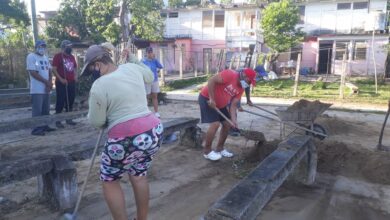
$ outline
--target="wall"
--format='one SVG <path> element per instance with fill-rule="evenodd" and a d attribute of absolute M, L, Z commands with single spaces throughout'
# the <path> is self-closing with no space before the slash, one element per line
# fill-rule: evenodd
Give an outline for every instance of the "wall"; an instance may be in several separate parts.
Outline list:
<path fill-rule="evenodd" d="M 316 70 L 316 65 L 318 53 L 319 46 L 318 41 L 314 40 L 308 40 L 310 41 L 303 42 L 302 47 L 301 67 L 302 68 L 306 67 L 311 68 L 314 70 Z"/>
<path fill-rule="evenodd" d="M 341 10 L 337 10 L 337 3 L 360 2 L 364 2 L 364 0 L 351 1 L 347 1 L 327 2 L 312 2 L 305 5 L 305 11 L 304 24 L 298 25 L 298 27 L 303 27 L 303 31 L 304 31 L 310 35 L 332 34 L 336 33 L 341 34 L 351 34 L 364 33 L 365 22 L 367 21 L 368 13 L 368 9 L 357 9 Z M 379 10 L 385 13 L 386 11 L 386 0 L 370 0 L 369 5 L 370 11 L 375 11 Z"/>

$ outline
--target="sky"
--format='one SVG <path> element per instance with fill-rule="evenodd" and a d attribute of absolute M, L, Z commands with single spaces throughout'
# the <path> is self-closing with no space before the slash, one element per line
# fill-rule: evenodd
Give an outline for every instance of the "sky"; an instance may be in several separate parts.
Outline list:
<path fill-rule="evenodd" d="M 35 0 L 36 10 L 36 11 L 38 15 L 40 11 L 53 11 L 58 10 L 61 0 Z M 26 3 L 29 14 L 31 12 L 31 8 L 30 4 L 31 0 L 21 0 L 24 1 Z M 168 0 L 163 0 L 166 5 L 168 2 Z M 216 0 L 217 3 L 221 1 L 220 0 Z M 237 3 L 237 0 L 236 1 Z"/>
<path fill-rule="evenodd" d="M 40 11 L 55 11 L 59 9 L 60 0 L 35 0 L 36 11 L 38 15 Z M 26 3 L 27 9 L 30 14 L 31 14 L 31 8 L 30 4 L 31 0 L 21 0 L 24 1 Z"/>

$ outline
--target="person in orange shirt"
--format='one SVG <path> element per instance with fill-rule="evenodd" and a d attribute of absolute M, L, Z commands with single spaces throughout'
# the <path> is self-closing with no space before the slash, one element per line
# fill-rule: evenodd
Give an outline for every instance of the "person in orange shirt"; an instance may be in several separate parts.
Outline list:
<path fill-rule="evenodd" d="M 235 113 L 237 109 L 237 105 L 240 100 L 245 88 L 249 87 L 249 84 L 255 85 L 256 72 L 252 69 L 246 68 L 238 73 L 233 70 L 225 70 L 210 78 L 207 85 L 201 91 L 198 98 L 201 114 L 201 123 L 211 123 L 206 134 L 206 138 L 204 148 L 204 158 L 215 161 L 220 159 L 223 157 L 233 157 L 234 154 L 223 148 L 231 125 L 216 111 L 217 107 L 226 117 L 230 118 L 236 128 L 237 128 L 237 118 L 236 114 L 231 114 L 228 112 Z M 212 150 L 211 145 L 220 124 L 222 124 L 219 140 L 215 151 Z"/>

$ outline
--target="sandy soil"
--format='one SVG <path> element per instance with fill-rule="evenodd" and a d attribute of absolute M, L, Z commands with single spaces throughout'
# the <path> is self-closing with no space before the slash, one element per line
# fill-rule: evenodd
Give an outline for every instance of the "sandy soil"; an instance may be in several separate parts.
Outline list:
<path fill-rule="evenodd" d="M 258 218 L 263 220 L 274 219 L 318 219 L 322 220 L 339 219 L 390 219 L 390 174 L 388 170 L 390 158 L 389 154 L 375 151 L 380 129 L 384 119 L 384 114 L 375 114 L 333 111 L 329 110 L 315 121 L 327 129 L 329 136 L 324 142 L 315 141 L 319 152 L 318 177 L 315 186 L 307 187 L 287 181 L 269 203 Z M 149 174 L 151 189 L 151 201 L 150 220 L 171 219 L 175 220 L 190 219 L 199 219 L 212 203 L 225 193 L 274 149 L 279 141 L 280 133 L 280 123 L 245 113 L 239 113 L 240 128 L 257 130 L 263 132 L 268 142 L 261 146 L 257 146 L 241 137 L 229 137 L 225 147 L 237 153 L 235 158 L 214 162 L 204 160 L 200 148 L 190 148 L 177 144 L 163 145 Z M 51 210 L 37 197 L 36 178 L 0 188 L 0 219 L 24 220 L 31 219 L 41 220 L 56 219 L 62 214 Z M 0 135 L 0 153 L 7 155 L 28 152 L 29 146 L 40 147 L 55 147 L 82 142 L 85 138 L 96 137 L 97 131 L 88 125 L 85 119 L 78 119 L 78 125 L 53 132 L 43 137 L 30 137 L 28 129 Z M 95 165 L 80 208 L 79 219 L 110 219 L 110 215 L 101 193 L 101 184 L 97 181 L 98 161 Z M 199 117 L 198 105 L 192 103 L 176 102 L 161 106 L 161 116 L 166 119 L 184 116 Z M 0 122 L 17 118 L 30 117 L 31 112 L 27 109 L 0 111 Z M 131 187 L 123 180 L 129 216 L 133 216 L 135 209 Z M 84 177 L 90 160 L 76 162 L 79 177 Z M 385 146 L 390 146 L 390 125 L 388 125 L 383 142 Z M 275 107 L 263 106 L 273 112 Z M 265 115 L 269 115 L 256 109 L 250 109 Z M 206 129 L 207 125 L 201 125 L 202 130 Z M 287 133 L 291 132 L 292 128 L 287 128 Z M 78 178 L 80 186 L 83 178 Z"/>

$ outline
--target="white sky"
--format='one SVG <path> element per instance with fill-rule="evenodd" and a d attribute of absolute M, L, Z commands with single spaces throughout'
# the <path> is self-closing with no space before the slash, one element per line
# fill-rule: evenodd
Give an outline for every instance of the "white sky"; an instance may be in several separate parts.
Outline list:
<path fill-rule="evenodd" d="M 36 13 L 39 14 L 40 11 L 55 11 L 59 9 L 60 0 L 35 0 Z M 30 7 L 31 0 L 21 0 L 24 1 L 26 3 L 27 9 L 30 14 L 31 10 L 31 5 Z"/>
<path fill-rule="evenodd" d="M 60 2 L 62 2 L 59 0 L 35 0 L 36 10 L 37 14 L 41 11 L 53 11 L 58 10 Z M 21 0 L 24 1 L 26 3 L 29 14 L 31 10 L 31 8 L 30 4 L 31 0 Z M 169 0 L 163 0 L 166 5 L 167 5 L 168 1 Z M 216 0 L 217 3 L 221 2 L 219 1 L 221 0 Z M 235 2 L 240 2 L 239 0 L 235 0 Z"/>

